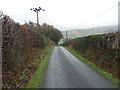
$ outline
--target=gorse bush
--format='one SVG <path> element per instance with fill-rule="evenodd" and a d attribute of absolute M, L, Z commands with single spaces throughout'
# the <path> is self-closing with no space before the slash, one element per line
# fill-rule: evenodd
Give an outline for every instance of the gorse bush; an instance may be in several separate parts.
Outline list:
<path fill-rule="evenodd" d="M 7 57 L 6 56 L 7 54 L 9 58 L 11 56 L 16 56 L 16 54 L 25 55 L 23 54 L 30 50 L 32 49 L 30 48 L 43 48 L 45 45 L 45 41 L 43 39 L 44 37 L 38 33 L 36 33 L 32 31 L 29 30 L 27 26 L 26 27 L 27 29 L 22 28 L 22 26 L 16 23 L 11 19 L 7 16 L 4 16 L 2 24 L 2 28 L 3 32 L 2 30 L 3 46 L 2 44 L 3 48 L 2 46 L 3 52 L 3 58 L 4 58 L 4 54 L 6 59 Z M 8 55 L 10 54 L 11 54 L 13 55 Z M 3 59 L 3 60 L 7 60 L 5 59 Z M 13 62 L 12 64 L 14 64 Z M 9 60 L 10 62 L 10 59 Z"/>
<path fill-rule="evenodd" d="M 11 19 L 8 16 L 4 15 L 2 19 L 2 37 L 3 41 L 2 50 L 2 55 L 3 77 L 3 87 L 11 87 L 13 88 L 18 87 L 20 80 L 20 78 L 25 69 L 26 67 L 27 69 L 27 64 L 28 64 L 32 63 L 33 59 L 32 61 L 33 56 L 30 54 L 33 50 L 33 48 L 40 48 L 42 49 L 45 45 L 45 43 L 43 39 L 44 38 L 43 36 L 39 34 L 29 30 L 27 26 L 26 25 L 26 29 L 25 29 L 20 25 L 17 23 L 16 23 Z"/>
<path fill-rule="evenodd" d="M 40 61 L 47 52 L 44 52 L 44 48 L 51 45 L 55 45 L 55 43 L 57 43 L 62 36 L 61 37 L 61 33 L 57 30 L 58 31 L 55 31 L 60 33 L 58 33 L 53 32 L 56 30 L 51 30 L 51 37 L 54 37 L 53 42 L 52 40 L 49 36 L 48 34 L 48 36 L 41 33 L 40 33 L 42 28 L 39 28 L 42 26 L 38 26 L 32 23 L 27 23 L 23 25 L 21 25 L 18 23 L 14 22 L 9 16 L 5 15 L 1 12 L 0 13 L 0 18 L 2 29 L 2 65 L 3 83 L 3 88 L 17 88 L 28 83 L 30 77 L 30 74 L 34 72 L 37 68 L 37 63 L 40 62 Z M 56 34 L 58 37 L 60 35 L 59 39 L 55 40 L 56 36 L 53 35 Z M 27 75 L 29 76 L 29 78 L 25 79 L 24 76 Z M 46 32 L 50 30 L 48 28 L 46 25 Z M 35 57 L 39 57 L 40 60 L 35 59 Z"/>

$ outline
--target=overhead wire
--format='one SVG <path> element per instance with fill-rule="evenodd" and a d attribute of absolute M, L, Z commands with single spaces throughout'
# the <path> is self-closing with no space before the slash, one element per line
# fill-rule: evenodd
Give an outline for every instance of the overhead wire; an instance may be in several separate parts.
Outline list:
<path fill-rule="evenodd" d="M 86 24 L 91 21 L 99 17 L 108 12 L 114 8 L 118 6 L 119 5 L 116 5 L 112 7 L 101 13 L 89 20 L 83 23 L 82 25 Z"/>

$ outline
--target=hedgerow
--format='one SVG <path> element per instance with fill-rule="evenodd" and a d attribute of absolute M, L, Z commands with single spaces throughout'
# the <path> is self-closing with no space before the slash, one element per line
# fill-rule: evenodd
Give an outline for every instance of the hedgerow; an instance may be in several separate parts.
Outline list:
<path fill-rule="evenodd" d="M 87 58 L 87 60 L 88 60 L 95 63 L 98 66 L 104 70 L 108 72 L 112 73 L 112 75 L 120 79 L 119 69 L 120 59 L 120 43 L 119 39 L 120 37 L 120 33 L 118 32 L 114 32 L 116 33 L 111 33 L 99 35 L 92 35 L 84 37 L 73 39 L 69 40 L 63 43 L 65 44 L 62 45 L 68 46 L 74 49 L 79 52 L 83 55 L 83 57 Z"/>
<path fill-rule="evenodd" d="M 3 85 L 1 86 L 4 88 L 18 88 L 22 85 L 26 85 L 28 83 L 29 79 L 31 76 L 36 70 L 38 66 L 38 62 L 40 62 L 47 53 L 48 52 L 44 51 L 45 48 L 51 45 L 55 45 L 58 41 L 53 40 L 45 35 L 39 32 L 43 28 L 39 28 L 43 25 L 39 25 L 39 26 L 33 23 L 34 24 L 28 23 L 24 23 L 26 24 L 21 25 L 18 23 L 17 23 L 12 19 L 9 16 L 5 15 L 1 12 L 0 13 L 0 18 L 2 29 L 2 81 Z M 51 36 L 54 35 L 54 30 L 51 30 Z M 46 29 L 47 32 L 48 28 L 48 26 Z M 59 33 L 55 33 L 58 34 L 59 37 Z M 58 38 L 60 39 L 62 36 Z M 39 60 L 37 59 L 35 58 L 39 58 Z M 57 32 L 59 32 L 58 30 Z M 25 77 L 26 76 L 28 77 Z"/>

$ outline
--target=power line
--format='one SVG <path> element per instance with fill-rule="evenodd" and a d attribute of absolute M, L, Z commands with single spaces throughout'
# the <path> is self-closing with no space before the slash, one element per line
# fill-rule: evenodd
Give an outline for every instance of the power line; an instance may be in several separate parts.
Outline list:
<path fill-rule="evenodd" d="M 103 12 L 89 20 L 83 23 L 83 25 L 97 18 L 101 16 L 107 12 L 118 6 L 119 5 L 116 5 L 112 7 Z"/>

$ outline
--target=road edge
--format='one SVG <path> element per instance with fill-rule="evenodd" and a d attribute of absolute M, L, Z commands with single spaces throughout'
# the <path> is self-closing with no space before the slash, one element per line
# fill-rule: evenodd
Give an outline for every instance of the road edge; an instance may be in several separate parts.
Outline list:
<path fill-rule="evenodd" d="M 100 74 L 108 80 L 112 82 L 110 83 L 112 83 L 118 87 L 120 87 L 120 80 L 119 80 L 116 78 L 112 76 L 113 75 L 109 73 L 103 70 L 102 70 L 93 63 L 87 60 L 83 57 L 80 55 L 80 53 L 68 47 L 63 47 L 66 49 L 71 53 L 77 58 L 81 61 L 87 65 L 91 68 L 95 70 L 96 72 Z M 79 54 L 78 55 L 78 53 L 79 53 Z"/>

